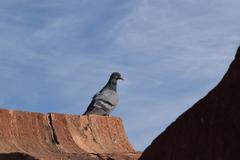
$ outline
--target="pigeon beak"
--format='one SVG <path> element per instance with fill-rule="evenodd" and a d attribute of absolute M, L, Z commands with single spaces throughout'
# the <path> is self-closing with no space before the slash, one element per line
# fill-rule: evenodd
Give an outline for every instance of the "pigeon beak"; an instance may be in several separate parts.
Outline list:
<path fill-rule="evenodd" d="M 120 77 L 117 79 L 123 80 L 125 80 L 121 77 Z"/>

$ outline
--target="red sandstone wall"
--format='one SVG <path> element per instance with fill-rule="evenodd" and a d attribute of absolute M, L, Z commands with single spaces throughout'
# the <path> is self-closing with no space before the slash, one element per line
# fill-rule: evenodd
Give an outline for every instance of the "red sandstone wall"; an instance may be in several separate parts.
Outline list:
<path fill-rule="evenodd" d="M 137 159 L 134 149 L 129 142 L 124 130 L 122 122 L 120 118 L 99 116 L 94 115 L 90 116 L 81 116 L 50 113 L 52 114 L 46 114 L 0 109 L 0 153 L 10 153 L 17 152 L 26 154 L 41 159 L 59 159 L 60 157 L 63 159 L 92 159 L 100 159 L 101 156 L 106 158 L 109 157 L 126 157 L 122 159 Z"/>

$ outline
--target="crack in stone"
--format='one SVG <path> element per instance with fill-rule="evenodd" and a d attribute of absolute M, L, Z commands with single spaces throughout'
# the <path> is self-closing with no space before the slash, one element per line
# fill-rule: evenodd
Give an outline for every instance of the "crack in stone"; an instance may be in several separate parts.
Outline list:
<path fill-rule="evenodd" d="M 60 144 L 57 137 L 54 127 L 52 121 L 52 114 L 50 113 L 49 112 L 47 118 L 48 116 L 48 123 L 50 127 L 51 131 L 51 136 L 52 142 L 56 144 Z"/>
<path fill-rule="evenodd" d="M 102 144 L 98 142 L 95 135 L 94 134 L 94 133 L 92 129 L 92 123 L 89 116 L 87 116 L 88 124 L 87 126 L 90 130 L 90 132 L 93 138 L 93 141 L 99 145 L 103 150 L 105 148 L 101 145 Z"/>
<path fill-rule="evenodd" d="M 88 122 L 87 126 L 90 130 L 91 135 L 92 133 L 93 140 L 94 142 L 100 145 L 100 143 L 98 143 L 96 139 L 92 129 L 91 126 L 91 122 L 89 116 L 87 116 Z"/>
<path fill-rule="evenodd" d="M 89 153 L 97 157 L 98 159 L 99 160 L 106 160 L 103 158 L 102 157 L 100 154 L 96 153 Z"/>

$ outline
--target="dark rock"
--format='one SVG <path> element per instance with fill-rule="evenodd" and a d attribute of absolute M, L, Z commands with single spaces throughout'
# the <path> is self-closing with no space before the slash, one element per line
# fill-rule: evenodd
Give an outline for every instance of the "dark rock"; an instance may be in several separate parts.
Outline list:
<path fill-rule="evenodd" d="M 239 46 L 236 56 L 229 69 L 220 83 L 202 99 L 184 113 L 161 134 L 160 134 L 144 152 L 140 160 L 240 160 L 240 85 L 240 48 Z"/>
<path fill-rule="evenodd" d="M 14 153 L 0 153 L 0 160 L 39 160 L 27 154 L 16 152 L 12 152 Z"/>

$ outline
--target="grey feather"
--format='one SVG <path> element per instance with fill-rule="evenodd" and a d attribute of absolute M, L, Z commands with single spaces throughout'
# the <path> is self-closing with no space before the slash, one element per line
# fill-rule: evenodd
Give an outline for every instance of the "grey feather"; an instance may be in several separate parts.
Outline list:
<path fill-rule="evenodd" d="M 94 95 L 91 102 L 87 108 L 87 109 L 83 115 L 95 114 L 99 115 L 108 116 L 118 104 L 117 85 L 117 80 L 121 79 L 123 80 L 120 73 L 116 72 L 115 72 L 111 74 L 111 75 L 108 82 L 107 83 L 99 92 Z"/>

